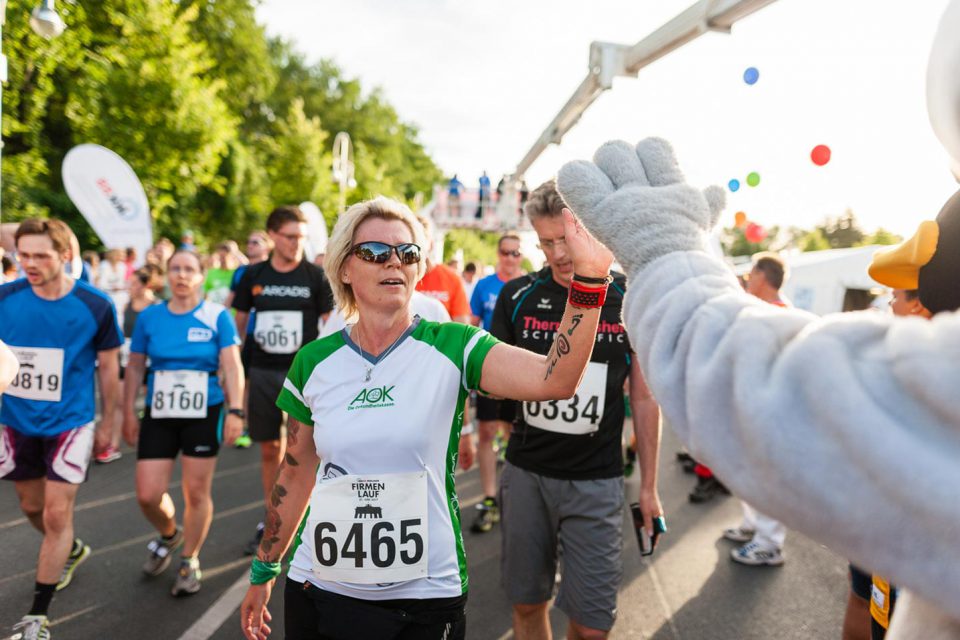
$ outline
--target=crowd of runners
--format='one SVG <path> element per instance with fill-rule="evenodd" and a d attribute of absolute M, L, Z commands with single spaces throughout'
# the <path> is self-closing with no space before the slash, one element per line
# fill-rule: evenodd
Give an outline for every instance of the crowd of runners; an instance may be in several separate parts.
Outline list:
<path fill-rule="evenodd" d="M 646 143 L 646 174 L 621 147 L 602 147 L 594 164 L 575 165 L 531 192 L 522 209 L 543 253 L 544 268 L 525 274 L 520 237 L 507 231 L 499 239 L 493 272 L 468 284 L 457 270 L 433 260 L 431 221 L 384 197 L 355 204 L 338 218 L 325 253 L 312 262 L 303 255 L 308 221 L 296 206 L 278 206 L 247 239 L 247 252 L 223 242 L 210 257 L 199 254 L 191 236 L 157 242 L 141 268 L 114 251 L 99 264 L 89 255 L 81 275 L 73 266 L 78 248 L 69 227 L 57 220 L 25 220 L 16 230 L 13 281 L 0 287 L 0 382 L 6 385 L 1 408 L 0 476 L 12 482 L 22 510 L 41 537 L 32 606 L 14 628 L 29 639 L 50 637 L 48 614 L 55 592 L 67 586 L 92 549 L 73 530 L 73 507 L 92 460 L 106 464 L 119 458 L 119 437 L 136 450 L 136 495 L 143 517 L 157 532 L 145 551 L 144 574 L 160 577 L 176 560 L 171 595 L 192 595 L 202 587 L 201 550 L 212 521 L 211 489 L 218 451 L 224 445 L 257 447 L 265 513 L 242 552 L 254 556 L 239 623 L 247 640 L 265 640 L 271 633 L 270 593 L 284 569 L 283 613 L 286 638 L 467 638 L 465 607 L 469 588 L 463 534 L 501 530 L 501 583 L 512 606 L 513 632 L 518 640 L 550 638 L 550 601 L 569 617 L 568 638 L 605 638 L 615 623 L 622 573 L 623 509 L 633 504 L 639 534 L 654 540 L 666 526 L 657 486 L 661 415 L 686 387 L 686 369 L 664 354 L 698 346 L 690 335 L 667 340 L 668 330 L 682 333 L 704 322 L 693 307 L 659 309 L 653 287 L 689 294 L 718 287 L 724 297 L 714 312 L 774 335 L 814 321 L 787 309 L 779 290 L 788 273 L 777 255 L 758 255 L 745 285 L 723 275 L 691 239 L 658 254 L 625 242 L 596 211 L 623 184 L 670 185 L 680 181 L 659 142 Z M 785 524 L 830 499 L 825 491 L 801 483 L 796 500 L 777 492 L 770 474 L 800 482 L 772 445 L 756 455 L 780 462 L 759 466 L 747 443 L 718 442 L 690 422 L 712 413 L 684 395 L 686 418 L 677 421 L 682 435 L 697 430 L 696 451 L 744 501 L 744 521 L 722 535 L 743 544 L 731 554 L 734 561 L 755 565 L 782 565 Z M 955 259 L 941 266 L 960 215 L 956 197 L 937 221 L 940 241 L 918 236 L 875 260 L 871 275 L 894 290 L 893 313 L 926 317 L 957 308 Z M 873 516 L 854 510 L 826 535 L 854 560 L 845 638 L 884 637 L 898 593 L 890 578 L 904 576 L 916 591 L 918 577 L 875 540 L 865 552 L 845 532 Z M 728 368 L 702 390 L 721 424 L 741 400 L 733 355 Z M 483 498 L 470 518 L 460 512 L 454 472 L 478 462 Z M 616 258 L 569 209 L 573 204 L 632 278 L 644 269 L 662 269 L 635 295 L 627 295 L 627 277 L 610 267 Z M 639 493 L 625 496 L 625 442 L 639 467 Z M 180 457 L 184 511 L 178 516 L 168 489 Z M 919 275 L 930 263 L 952 275 L 924 289 Z M 682 276 L 696 277 L 700 268 L 713 279 L 698 289 L 683 288 Z M 681 202 L 692 209 L 720 206 L 710 194 Z M 957 614 L 920 585 L 921 603 L 933 599 L 933 611 Z M 776 354 L 789 340 L 769 339 L 766 348 Z M 738 418 L 729 433 L 750 429 L 750 419 Z M 679 255 L 687 261 L 663 272 L 661 265 Z M 624 199 L 607 205 L 613 221 Z M 674 237 L 694 232 L 679 222 Z M 811 425 L 821 419 L 803 407 Z M 663 211 L 681 206 L 665 200 Z"/>

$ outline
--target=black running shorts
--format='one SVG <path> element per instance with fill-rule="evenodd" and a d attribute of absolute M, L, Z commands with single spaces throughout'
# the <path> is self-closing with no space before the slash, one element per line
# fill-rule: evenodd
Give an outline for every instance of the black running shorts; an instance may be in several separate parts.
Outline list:
<path fill-rule="evenodd" d="M 217 455 L 222 437 L 223 403 L 208 407 L 207 417 L 194 419 L 171 418 L 155 419 L 150 416 L 150 407 L 147 407 L 145 416 L 141 422 L 137 454 L 137 459 L 175 459 L 181 450 L 184 456 L 199 457 L 213 457 Z"/>
<path fill-rule="evenodd" d="M 354 640 L 359 638 L 385 640 L 464 640 L 466 624 L 465 613 L 466 596 L 447 598 L 372 601 L 362 600 L 325 591 L 309 583 L 300 583 L 288 578 L 285 583 L 284 606 L 284 627 L 286 640 Z"/>

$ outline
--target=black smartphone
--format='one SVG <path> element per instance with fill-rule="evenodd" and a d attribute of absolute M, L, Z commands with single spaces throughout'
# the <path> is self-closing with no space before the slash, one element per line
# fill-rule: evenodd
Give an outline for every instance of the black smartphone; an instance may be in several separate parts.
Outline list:
<path fill-rule="evenodd" d="M 642 556 L 648 556 L 652 555 L 656 547 L 660 534 L 665 533 L 667 530 L 664 518 L 660 516 L 653 518 L 653 536 L 649 535 L 643 525 L 643 514 L 638 503 L 632 503 L 630 507 L 633 519 L 634 526 Z"/>

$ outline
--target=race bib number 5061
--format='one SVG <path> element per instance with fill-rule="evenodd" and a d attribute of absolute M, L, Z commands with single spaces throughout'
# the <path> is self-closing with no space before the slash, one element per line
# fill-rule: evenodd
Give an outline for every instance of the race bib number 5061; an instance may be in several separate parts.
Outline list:
<path fill-rule="evenodd" d="M 376 584 L 406 581 L 426 576 L 428 561 L 427 480 L 425 471 L 412 473 L 362 476 L 351 475 L 324 481 L 314 489 L 307 529 L 313 546 L 313 570 L 319 579 L 365 584 Z"/>

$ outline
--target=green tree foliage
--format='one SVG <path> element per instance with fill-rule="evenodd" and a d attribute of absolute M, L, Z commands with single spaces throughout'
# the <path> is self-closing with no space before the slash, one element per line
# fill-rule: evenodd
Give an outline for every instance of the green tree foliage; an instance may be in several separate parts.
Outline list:
<path fill-rule="evenodd" d="M 853 212 L 848 209 L 841 215 L 834 218 L 829 218 L 817 227 L 827 241 L 831 248 L 848 248 L 862 245 L 867 235 L 859 225 Z"/>
<path fill-rule="evenodd" d="M 442 175 L 419 141 L 417 128 L 403 121 L 378 90 L 365 91 L 358 80 L 345 77 L 333 61 L 308 62 L 287 41 L 269 39 L 255 18 L 256 0 L 106 0 L 57 4 L 69 28 L 50 42 L 33 34 L 27 22 L 34 2 L 9 0 L 3 45 L 9 58 L 9 81 L 3 91 L 2 215 L 9 221 L 42 214 L 62 217 L 74 228 L 85 246 L 97 246 L 99 242 L 64 193 L 59 172 L 63 157 L 76 143 L 95 142 L 115 150 L 129 162 L 144 184 L 154 216 L 156 234 L 175 236 L 188 227 L 209 244 L 263 226 L 264 217 L 275 205 L 313 200 L 333 223 L 338 189 L 331 180 L 330 147 L 335 133 L 346 130 L 354 140 L 357 187 L 347 195 L 350 202 L 379 194 L 410 201 L 418 191 L 428 193 Z"/>

